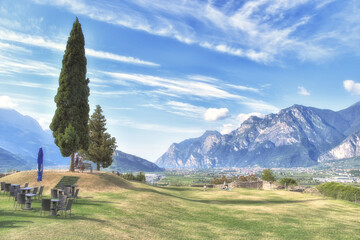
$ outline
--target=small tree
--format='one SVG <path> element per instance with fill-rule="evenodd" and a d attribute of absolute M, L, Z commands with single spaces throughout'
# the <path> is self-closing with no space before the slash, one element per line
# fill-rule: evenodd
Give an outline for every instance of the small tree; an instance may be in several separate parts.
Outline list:
<path fill-rule="evenodd" d="M 85 42 L 81 26 L 77 17 L 67 42 L 65 53 L 62 62 L 62 67 L 59 79 L 59 86 L 55 98 L 56 110 L 49 128 L 53 131 L 53 134 L 55 143 L 60 149 L 62 156 L 66 157 L 70 156 L 70 171 L 74 171 L 74 155 L 78 150 L 83 149 L 87 150 L 89 145 L 88 123 L 89 111 L 88 99 L 90 92 L 88 85 L 90 80 L 86 78 L 86 67 L 87 61 L 85 55 Z"/>
<path fill-rule="evenodd" d="M 90 144 L 88 150 L 89 151 L 85 151 L 86 159 L 96 163 L 98 172 L 100 169 L 100 167 L 104 168 L 108 167 L 112 164 L 113 160 L 112 156 L 116 148 L 116 139 L 108 133 L 104 131 L 108 130 L 105 128 L 106 122 L 105 116 L 102 113 L 101 105 L 97 105 L 95 111 L 92 115 L 89 121 L 89 130 Z"/>
<path fill-rule="evenodd" d="M 145 182 L 146 180 L 145 174 L 143 172 L 139 172 L 136 177 L 136 181 Z"/>
<path fill-rule="evenodd" d="M 282 186 L 286 186 L 297 185 L 297 181 L 291 178 L 284 178 L 279 181 L 279 182 Z"/>
<path fill-rule="evenodd" d="M 276 179 L 273 173 L 270 169 L 265 169 L 261 175 L 261 179 L 265 181 L 272 182 L 276 181 Z"/>

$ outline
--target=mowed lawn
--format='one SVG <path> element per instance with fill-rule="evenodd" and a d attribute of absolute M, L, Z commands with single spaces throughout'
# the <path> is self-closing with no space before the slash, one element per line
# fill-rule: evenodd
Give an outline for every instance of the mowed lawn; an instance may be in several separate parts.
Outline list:
<path fill-rule="evenodd" d="M 58 217 L 40 216 L 40 201 L 34 201 L 32 210 L 14 210 L 12 201 L 8 201 L 8 196 L 0 195 L 0 239 L 156 239 L 318 239 L 360 239 L 360 205 L 344 201 L 326 199 L 319 196 L 282 191 L 268 191 L 241 189 L 235 189 L 228 191 L 213 189 L 204 192 L 203 189 L 186 187 L 165 187 L 161 188 L 135 182 L 129 182 L 111 174 L 106 173 L 86 174 L 60 172 L 54 173 L 45 171 L 44 176 L 45 194 L 49 195 L 51 187 L 64 175 L 75 175 L 80 176 L 78 183 L 80 187 L 80 198 L 73 206 L 72 217 Z M 36 175 L 33 171 L 13 175 L 0 179 L 2 181 L 24 183 Z M 34 180 L 30 185 L 36 185 Z"/>

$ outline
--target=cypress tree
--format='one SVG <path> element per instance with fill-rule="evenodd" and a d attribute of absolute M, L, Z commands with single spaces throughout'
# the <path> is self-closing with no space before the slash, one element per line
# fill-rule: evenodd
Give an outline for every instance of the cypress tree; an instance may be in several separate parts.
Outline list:
<path fill-rule="evenodd" d="M 88 149 L 89 143 L 88 123 L 89 115 L 89 108 L 88 99 L 90 92 L 88 85 L 90 80 L 86 78 L 86 67 L 87 61 L 85 55 L 85 44 L 84 37 L 81 26 L 77 17 L 69 36 L 62 62 L 62 67 L 59 79 L 59 85 L 57 93 L 54 100 L 57 108 L 49 128 L 53 131 L 53 134 L 55 143 L 60 149 L 62 156 L 66 157 L 70 156 L 70 171 L 74 171 L 74 154 L 81 149 Z"/>
<path fill-rule="evenodd" d="M 116 142 L 115 138 L 110 136 L 110 134 L 106 132 L 106 121 L 105 116 L 101 113 L 103 112 L 100 105 L 97 105 L 96 108 L 89 121 L 89 128 L 90 144 L 88 149 L 85 153 L 86 159 L 96 163 L 98 172 L 100 169 L 100 167 L 104 168 L 108 167 L 112 164 L 113 160 L 112 156 L 116 148 Z"/>

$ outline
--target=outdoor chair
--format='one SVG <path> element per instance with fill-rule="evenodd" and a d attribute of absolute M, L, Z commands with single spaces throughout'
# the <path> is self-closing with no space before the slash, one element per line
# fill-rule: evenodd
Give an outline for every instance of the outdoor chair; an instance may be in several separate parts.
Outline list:
<path fill-rule="evenodd" d="M 71 216 L 71 210 L 72 204 L 74 200 L 75 199 L 69 199 L 66 205 L 67 206 L 63 208 L 59 208 L 59 210 L 62 210 L 62 214 L 65 210 L 65 218 L 66 216 L 67 211 L 70 211 L 70 218 Z"/>
<path fill-rule="evenodd" d="M 38 190 L 37 186 L 36 188 L 33 189 L 33 193 L 31 194 L 37 194 Z"/>
<path fill-rule="evenodd" d="M 76 189 L 75 193 L 71 196 L 69 197 L 75 200 L 76 202 L 78 198 L 79 189 Z"/>
<path fill-rule="evenodd" d="M 11 183 L 5 183 L 5 194 L 9 192 L 10 192 Z"/>
<path fill-rule="evenodd" d="M 61 189 L 64 190 L 65 189 L 65 185 L 62 181 L 61 183 Z"/>
<path fill-rule="evenodd" d="M 65 187 L 64 191 L 64 195 L 68 195 L 66 196 L 70 195 L 71 191 L 71 187 Z"/>
<path fill-rule="evenodd" d="M 9 191 L 9 202 L 11 197 L 14 198 L 15 196 L 15 188 L 12 186 L 10 186 Z"/>
<path fill-rule="evenodd" d="M 44 186 L 41 186 L 38 195 L 37 193 L 36 199 L 41 199 L 42 198 L 42 194 L 44 189 Z"/>
<path fill-rule="evenodd" d="M 16 188 L 15 187 L 14 196 L 14 208 L 17 202 L 18 193 L 20 193 L 20 191 Z"/>
<path fill-rule="evenodd" d="M 1 182 L 1 192 L 5 193 L 5 182 Z"/>
<path fill-rule="evenodd" d="M 25 183 L 24 187 L 26 187 L 24 188 L 28 187 L 29 183 Z"/>
<path fill-rule="evenodd" d="M 59 203 L 59 208 L 65 208 L 66 207 L 67 199 L 68 197 L 65 195 L 60 195 L 59 198 L 60 202 Z"/>
<path fill-rule="evenodd" d="M 51 198 L 53 199 L 57 199 L 58 197 L 58 193 L 57 189 L 51 189 Z"/>
<path fill-rule="evenodd" d="M 49 211 L 49 215 L 50 215 L 51 207 L 51 199 L 42 199 L 41 203 L 41 207 L 40 216 L 42 216 L 42 212 L 45 211 Z"/>
<path fill-rule="evenodd" d="M 17 197 L 17 201 L 15 209 L 16 210 L 18 205 L 20 205 L 21 209 L 25 204 L 26 203 L 25 194 L 19 193 L 18 193 Z"/>

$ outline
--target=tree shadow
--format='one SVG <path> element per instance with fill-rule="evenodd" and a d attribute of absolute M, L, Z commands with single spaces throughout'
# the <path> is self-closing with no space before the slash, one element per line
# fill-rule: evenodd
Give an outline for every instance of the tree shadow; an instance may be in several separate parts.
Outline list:
<path fill-rule="evenodd" d="M 22 223 L 26 224 L 33 223 L 33 221 L 0 221 L 0 228 L 20 228 L 24 226 L 18 225 L 16 224 L 22 224 Z"/>

